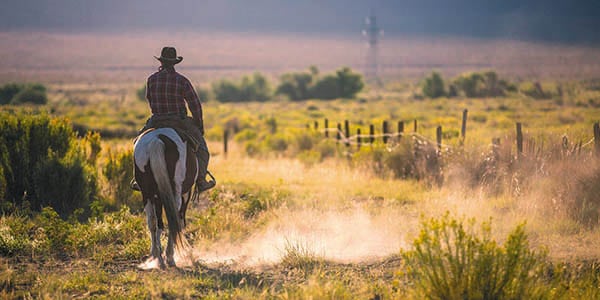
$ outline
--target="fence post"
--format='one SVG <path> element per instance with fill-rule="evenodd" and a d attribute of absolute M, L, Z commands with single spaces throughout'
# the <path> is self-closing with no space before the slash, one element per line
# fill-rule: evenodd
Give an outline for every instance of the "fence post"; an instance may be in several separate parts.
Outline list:
<path fill-rule="evenodd" d="M 224 155 L 225 159 L 227 157 L 228 149 L 228 129 L 224 130 L 223 141 L 223 147 Z"/>
<path fill-rule="evenodd" d="M 522 124 L 519 122 L 517 122 L 516 125 L 516 130 L 517 148 L 517 153 L 518 157 L 521 157 L 523 150 L 523 141 L 522 128 Z"/>
<path fill-rule="evenodd" d="M 403 121 L 399 121 L 398 124 L 398 140 L 401 140 L 404 130 L 404 123 Z"/>
<path fill-rule="evenodd" d="M 339 123 L 337 123 L 337 131 L 336 138 L 338 142 L 341 140 L 341 124 Z"/>
<path fill-rule="evenodd" d="M 360 150 L 361 146 L 361 129 L 359 128 L 357 128 L 357 150 Z"/>
<path fill-rule="evenodd" d="M 328 130 L 329 128 L 328 120 L 329 119 L 325 118 L 324 123 L 325 137 L 328 138 L 329 136 Z"/>
<path fill-rule="evenodd" d="M 595 149 L 596 155 L 600 157 L 600 122 L 596 122 L 595 124 L 594 122 L 594 139 Z"/>
<path fill-rule="evenodd" d="M 374 125 L 372 124 L 370 124 L 369 127 L 369 133 L 370 137 L 369 140 L 370 144 L 373 144 L 375 140 L 374 134 L 375 135 Z"/>
<path fill-rule="evenodd" d="M 387 144 L 388 138 L 387 133 L 388 135 L 388 123 L 387 121 L 383 121 L 382 127 L 383 135 L 383 143 L 386 144 Z"/>
<path fill-rule="evenodd" d="M 417 130 L 417 121 L 415 118 L 414 123 L 414 130 L 413 130 L 416 134 Z"/>
<path fill-rule="evenodd" d="M 461 135 L 463 141 L 463 143 L 466 136 L 467 118 L 468 113 L 468 109 L 464 109 L 463 112 L 462 118 Z"/>
<path fill-rule="evenodd" d="M 315 131 L 318 130 L 318 121 L 314 121 L 314 129 Z"/>
<path fill-rule="evenodd" d="M 350 121 L 346 120 L 344 122 L 344 130 L 346 141 L 346 146 L 348 147 L 350 146 L 350 142 L 349 137 L 350 137 L 349 122 Z"/>
<path fill-rule="evenodd" d="M 438 149 L 438 154 L 441 154 L 442 146 L 442 126 L 438 126 L 436 129 L 436 138 Z"/>

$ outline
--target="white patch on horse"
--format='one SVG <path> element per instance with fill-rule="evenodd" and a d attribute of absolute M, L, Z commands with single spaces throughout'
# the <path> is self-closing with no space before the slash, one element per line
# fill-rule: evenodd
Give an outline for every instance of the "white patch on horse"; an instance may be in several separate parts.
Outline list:
<path fill-rule="evenodd" d="M 185 143 L 173 128 L 159 128 L 145 134 L 139 138 L 134 146 L 135 156 L 134 154 L 135 162 L 140 171 L 144 172 L 146 166 L 150 160 L 150 156 L 153 155 L 149 150 L 148 143 L 160 135 L 166 136 L 176 144 L 179 155 L 176 163 L 173 181 L 175 185 L 176 203 L 178 209 L 181 208 L 182 199 L 181 198 L 183 182 L 185 180 L 186 170 L 186 157 L 187 153 L 186 148 L 186 141 Z"/>

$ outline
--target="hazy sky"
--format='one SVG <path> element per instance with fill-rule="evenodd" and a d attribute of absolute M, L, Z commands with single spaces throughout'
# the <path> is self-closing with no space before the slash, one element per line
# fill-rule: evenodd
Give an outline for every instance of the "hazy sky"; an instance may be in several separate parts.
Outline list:
<path fill-rule="evenodd" d="M 464 36 L 471 37 L 495 37 L 573 42 L 600 42 L 600 0 L 556 0 L 552 1 L 530 0 L 512 0 L 496 1 L 474 0 L 264 0 L 45 0 L 3 0 L 0 16 L 0 30 L 27 29 L 41 29 L 79 31 L 118 31 L 134 29 L 197 30 L 280 32 L 329 33 L 358 34 L 362 30 L 364 18 L 373 8 L 381 26 L 389 35 Z"/>

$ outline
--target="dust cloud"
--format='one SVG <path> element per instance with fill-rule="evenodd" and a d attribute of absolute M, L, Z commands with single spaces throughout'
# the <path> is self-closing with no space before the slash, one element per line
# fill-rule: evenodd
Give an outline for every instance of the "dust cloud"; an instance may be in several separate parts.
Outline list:
<path fill-rule="evenodd" d="M 385 213 L 374 215 L 361 208 L 355 208 L 345 211 L 321 211 L 314 209 L 298 211 L 288 211 L 283 213 L 263 230 L 253 235 L 242 243 L 216 243 L 204 249 L 199 245 L 194 256 L 200 258 L 203 263 L 227 263 L 253 266 L 277 263 L 286 255 L 286 250 L 290 248 L 296 249 L 302 253 L 332 261 L 347 262 L 362 261 L 385 256 L 396 253 L 405 245 L 405 230 L 400 230 L 399 219 L 389 214 Z"/>

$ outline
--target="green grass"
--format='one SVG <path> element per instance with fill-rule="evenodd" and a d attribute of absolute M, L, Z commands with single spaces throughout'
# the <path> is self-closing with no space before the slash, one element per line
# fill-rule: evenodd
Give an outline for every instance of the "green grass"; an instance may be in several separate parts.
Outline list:
<path fill-rule="evenodd" d="M 149 109 L 134 97 L 135 88 L 98 88 L 91 86 L 49 87 L 49 103 L 39 109 L 70 118 L 73 123 L 104 132 L 97 164 L 101 177 L 95 217 L 85 222 L 61 219 L 49 209 L 39 214 L 24 210 L 0 216 L 0 297 L 13 298 L 186 298 L 231 299 L 312 298 L 321 299 L 389 298 L 457 297 L 478 298 L 488 286 L 499 297 L 537 295 L 543 298 L 598 298 L 598 227 L 593 224 L 595 207 L 587 202 L 596 195 L 593 183 L 598 173 L 597 163 L 590 158 L 591 144 L 584 147 L 582 156 L 559 158 L 563 134 L 568 136 L 569 143 L 586 142 L 592 138 L 592 124 L 598 120 L 600 108 L 594 104 L 599 92 L 577 84 L 561 99 L 536 100 L 517 94 L 495 99 L 413 99 L 407 87 L 358 96 L 367 100 L 348 100 L 222 104 L 217 102 L 204 103 L 205 125 L 212 155 L 210 169 L 217 178 L 218 186 L 204 195 L 200 203 L 191 203 L 186 234 L 200 260 L 180 268 L 140 271 L 136 268 L 150 249 L 144 215 L 137 208 L 100 213 L 124 203 L 134 207 L 140 196 L 124 189 L 127 153 L 131 150 L 131 140 L 123 139 L 143 125 Z M 397 121 L 405 121 L 405 131 L 412 132 L 412 120 L 418 120 L 418 132 L 433 141 L 437 125 L 444 126 L 444 143 L 451 147 L 441 161 L 443 184 L 433 184 L 429 177 L 393 172 L 409 166 L 423 172 L 407 138 L 395 147 L 347 147 L 322 139 L 322 133 L 305 130 L 317 120 L 321 129 L 327 117 L 331 128 L 348 118 L 353 134 L 359 127 L 364 134 L 372 123 L 380 133 L 382 120 L 389 120 L 394 131 Z M 538 148 L 544 144 L 542 153 L 514 163 L 514 122 L 523 122 L 526 141 L 534 140 Z M 501 160 L 492 165 L 490 142 L 493 137 L 502 138 Z M 223 129 L 237 127 L 240 133 L 233 135 L 227 157 L 222 151 Z M 469 109 L 467 136 L 463 146 L 459 137 L 462 109 Z M 493 218 L 493 227 L 479 229 L 461 221 L 472 218 L 478 223 Z M 456 250 L 469 251 L 473 264 L 457 261 Z M 462 274 L 489 281 L 463 285 Z M 484 276 L 496 274 L 494 279 L 509 278 L 503 289 Z M 427 271 L 446 274 L 442 281 L 429 281 Z M 465 238 L 464 243 L 455 245 L 457 235 Z M 439 289 L 440 282 L 457 290 Z M 524 263 L 534 261 L 535 268 L 527 269 Z M 448 210 L 457 220 L 443 217 Z M 545 248 L 548 257 L 536 256 Z M 265 263 L 255 263 L 258 259 L 269 256 Z M 257 152 L 247 153 L 252 146 Z M 2 107 L 7 110 L 24 108 Z"/>

